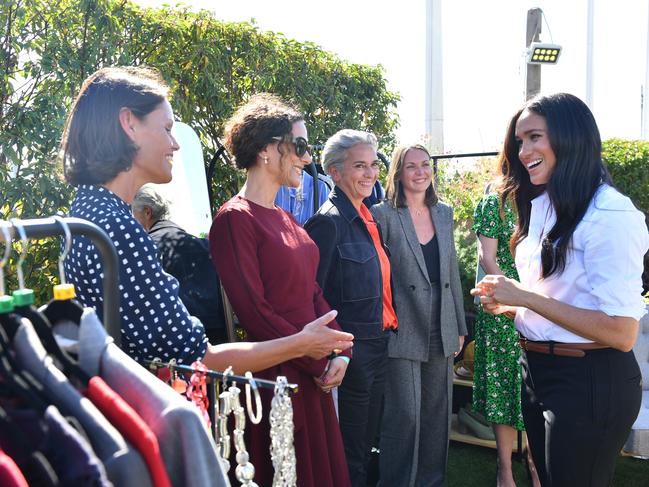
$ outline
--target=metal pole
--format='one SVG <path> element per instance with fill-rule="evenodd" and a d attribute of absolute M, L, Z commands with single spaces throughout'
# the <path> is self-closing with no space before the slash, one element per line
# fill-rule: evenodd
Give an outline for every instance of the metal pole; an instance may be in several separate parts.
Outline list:
<path fill-rule="evenodd" d="M 63 219 L 68 226 L 71 234 L 84 236 L 90 239 L 97 248 L 102 260 L 102 271 L 104 275 L 102 283 L 103 287 L 103 323 L 108 333 L 114 340 L 117 345 L 121 345 L 121 320 L 119 312 L 120 304 L 119 277 L 119 269 L 117 253 L 113 243 L 105 232 L 95 224 L 78 218 L 69 217 Z M 53 218 L 40 218 L 36 219 L 18 220 L 19 224 L 23 227 L 28 238 L 39 238 L 65 235 L 64 228 Z"/>
<path fill-rule="evenodd" d="M 319 182 L 317 169 L 315 164 L 316 164 L 314 159 L 311 163 L 304 167 L 304 171 L 308 173 L 312 177 L 313 181 L 312 193 L 313 199 L 313 213 L 315 214 L 318 210 L 320 206 L 319 201 Z M 301 189 L 301 187 L 297 189 Z"/>
<path fill-rule="evenodd" d="M 645 69 L 645 80 L 643 89 L 642 106 L 642 139 L 649 140 L 649 69 L 649 29 L 647 32 L 646 64 Z M 648 17 L 648 27 L 649 25 L 649 15 Z M 648 10 L 648 16 L 649 14 L 649 8 Z"/>
<path fill-rule="evenodd" d="M 426 81 L 425 90 L 426 100 L 425 123 L 428 145 L 433 151 L 443 153 L 444 149 L 443 132 L 443 77 L 442 42 L 441 0 L 426 0 Z"/>
<path fill-rule="evenodd" d="M 527 11 L 526 46 L 528 48 L 533 41 L 539 41 L 542 24 L 542 10 L 539 8 L 533 8 Z M 525 99 L 526 101 L 538 94 L 541 89 L 541 65 L 528 64 L 526 66 L 526 80 Z"/>
<path fill-rule="evenodd" d="M 587 11 L 587 35 L 586 50 L 587 54 L 586 59 L 586 92 L 585 101 L 591 110 L 593 110 L 593 53 L 594 31 L 594 0 L 588 0 Z"/>

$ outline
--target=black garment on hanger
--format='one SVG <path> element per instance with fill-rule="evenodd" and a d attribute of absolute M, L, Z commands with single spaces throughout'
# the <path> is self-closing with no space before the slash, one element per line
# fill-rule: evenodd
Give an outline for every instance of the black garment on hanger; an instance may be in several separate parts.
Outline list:
<path fill-rule="evenodd" d="M 8 338 L 6 330 L 13 331 L 12 338 L 20 325 L 20 318 L 16 315 L 12 313 L 2 313 L 0 316 L 0 375 L 3 393 L 16 396 L 25 401 L 26 405 L 42 414 L 49 403 L 43 398 L 45 397 L 43 385 L 39 382 L 27 371 L 17 364 L 12 355 L 10 342 Z"/>
<path fill-rule="evenodd" d="M 60 321 L 70 321 L 78 325 L 80 323 L 84 308 L 78 301 L 73 299 L 57 300 L 53 299 L 40 309 L 52 325 L 54 325 Z"/>
<path fill-rule="evenodd" d="M 4 336 L 7 341 L 6 343 L 11 343 L 15 335 L 21 324 L 19 317 L 12 313 L 0 313 L 0 325 L 4 331 Z"/>

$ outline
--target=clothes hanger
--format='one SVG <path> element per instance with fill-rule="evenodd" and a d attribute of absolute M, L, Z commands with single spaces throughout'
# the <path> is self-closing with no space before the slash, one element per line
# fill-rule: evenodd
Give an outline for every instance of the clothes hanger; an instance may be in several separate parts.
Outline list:
<path fill-rule="evenodd" d="M 11 245 L 12 239 L 7 222 L 1 222 L 0 228 L 2 232 L 5 244 L 3 257 L 0 261 L 0 316 L 13 312 L 14 308 L 13 298 L 5 293 L 5 276 L 4 269 L 8 261 L 11 251 L 12 246 Z M 8 320 L 0 320 L 6 335 L 9 340 L 12 340 L 20 325 L 20 323 L 15 320 Z"/>
<path fill-rule="evenodd" d="M 11 223 L 19 234 L 22 244 L 22 250 L 17 265 L 17 272 L 19 289 L 12 293 L 16 313 L 30 320 L 44 348 L 50 356 L 58 361 L 57 366 L 70 379 L 74 378 L 79 381 L 83 386 L 87 386 L 90 378 L 70 356 L 58 344 L 55 339 L 51 323 L 45 314 L 39 311 L 34 305 L 34 291 L 25 287 L 22 267 L 28 246 L 28 241 L 24 229 L 18 220 L 12 218 Z"/>
<path fill-rule="evenodd" d="M 74 285 L 66 282 L 64 270 L 64 262 L 70 250 L 72 242 L 72 238 L 70 230 L 67 224 L 59 215 L 52 217 L 63 227 L 65 235 L 65 243 L 64 250 L 59 257 L 58 262 L 59 277 L 61 283 L 53 287 L 53 299 L 40 309 L 53 326 L 60 321 L 66 321 L 79 325 L 84 308 L 75 298 L 76 294 Z"/>
<path fill-rule="evenodd" d="M 13 313 L 14 306 L 12 297 L 5 294 L 4 268 L 8 261 L 11 249 L 11 236 L 6 222 L 2 222 L 1 229 L 4 238 L 5 248 L 3 257 L 0 261 L 0 374 L 2 378 L 3 392 L 16 395 L 24 400 L 32 408 L 40 413 L 44 413 L 47 403 L 43 398 L 44 394 L 43 386 L 33 376 L 17 364 L 12 355 L 11 348 L 11 342 L 21 324 L 19 316 Z"/>

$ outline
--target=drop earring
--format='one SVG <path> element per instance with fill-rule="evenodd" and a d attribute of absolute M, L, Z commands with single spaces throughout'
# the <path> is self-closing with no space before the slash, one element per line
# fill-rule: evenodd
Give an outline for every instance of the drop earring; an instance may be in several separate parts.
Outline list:
<path fill-rule="evenodd" d="M 264 164 L 267 165 L 268 163 L 268 157 L 264 157 Z"/>

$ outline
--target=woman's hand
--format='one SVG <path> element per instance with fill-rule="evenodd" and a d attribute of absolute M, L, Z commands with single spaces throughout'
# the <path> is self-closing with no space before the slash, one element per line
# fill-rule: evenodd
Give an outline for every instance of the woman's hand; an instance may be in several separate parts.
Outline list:
<path fill-rule="evenodd" d="M 471 291 L 472 296 L 479 296 L 484 311 L 493 314 L 506 314 L 510 315 L 515 312 L 516 307 L 523 305 L 525 295 L 527 291 L 518 281 L 507 278 L 501 275 L 486 275 Z"/>
<path fill-rule="evenodd" d="M 488 275 L 471 290 L 472 295 L 479 296 L 485 312 L 496 314 L 506 313 L 514 310 L 518 307 L 524 307 L 538 314 L 549 321 L 575 334 L 603 345 L 609 346 L 625 352 L 630 351 L 635 343 L 639 327 L 638 320 L 631 317 L 617 316 L 610 316 L 602 311 L 580 308 L 563 302 L 543 294 L 530 291 L 525 288 L 517 281 L 500 276 Z"/>
<path fill-rule="evenodd" d="M 332 329 L 326 326 L 329 322 L 333 320 L 338 313 L 333 310 L 309 323 L 297 334 L 303 343 L 303 347 L 304 355 L 314 359 L 320 359 L 328 356 L 334 351 L 337 353 L 352 347 L 354 337 L 352 334 Z"/>
<path fill-rule="evenodd" d="M 328 366 L 323 375 L 319 378 L 314 378 L 315 381 L 324 392 L 329 393 L 331 389 L 340 385 L 345 375 L 348 364 L 347 360 L 341 357 L 336 357 L 329 362 Z"/>

